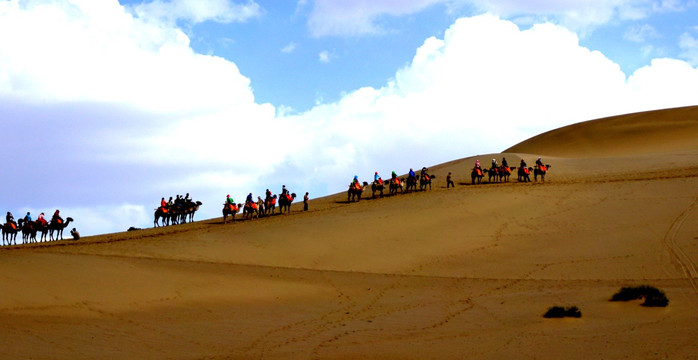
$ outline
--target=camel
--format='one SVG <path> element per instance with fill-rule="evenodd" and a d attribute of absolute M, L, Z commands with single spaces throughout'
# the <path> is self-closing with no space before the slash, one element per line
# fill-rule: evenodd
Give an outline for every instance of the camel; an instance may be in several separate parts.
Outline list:
<path fill-rule="evenodd" d="M 2 227 L 3 246 L 6 242 L 8 246 L 13 244 L 16 245 L 16 238 L 17 234 L 20 230 L 20 226 L 16 224 L 12 223 L 5 223 Z"/>
<path fill-rule="evenodd" d="M 274 215 L 274 213 L 276 206 L 277 194 L 272 197 L 270 196 L 266 198 L 265 203 L 265 211 L 267 214 L 270 210 L 271 211 L 271 215 Z"/>
<path fill-rule="evenodd" d="M 194 201 L 188 201 L 182 205 L 180 217 L 181 217 L 180 222 L 183 223 L 189 222 L 193 222 L 194 214 L 203 203 L 200 201 L 192 202 Z"/>
<path fill-rule="evenodd" d="M 471 173 L 471 184 L 475 184 L 476 180 L 480 184 L 484 176 L 482 169 L 477 168 L 473 168 L 473 169 Z"/>
<path fill-rule="evenodd" d="M 381 182 L 378 182 L 374 181 L 371 186 L 372 192 L 372 196 L 375 200 L 376 196 L 376 192 L 378 191 L 381 198 L 385 195 L 383 194 L 384 188 L 384 184 L 381 180 Z"/>
<path fill-rule="evenodd" d="M 403 185 L 404 181 L 402 181 L 398 178 L 394 178 L 396 179 L 391 179 L 389 185 L 389 190 L 391 195 L 396 195 L 398 190 L 398 188 L 401 193 L 403 192 Z"/>
<path fill-rule="evenodd" d="M 494 178 L 494 181 L 499 182 L 500 182 L 500 168 L 498 167 L 493 167 L 488 170 L 487 169 L 488 178 L 488 182 L 494 182 L 492 181 Z"/>
<path fill-rule="evenodd" d="M 547 164 L 544 166 L 539 166 L 537 165 L 534 170 L 534 180 L 538 182 L 538 176 L 542 177 L 541 178 L 541 182 L 544 182 L 547 171 L 551 166 L 552 165 Z"/>
<path fill-rule="evenodd" d="M 280 213 L 284 214 L 283 213 L 285 208 L 287 213 L 290 213 L 290 208 L 293 201 L 296 197 L 296 193 L 292 193 L 289 199 L 288 195 L 284 196 L 284 195 L 280 196 L 279 201 L 279 205 Z"/>
<path fill-rule="evenodd" d="M 227 217 L 230 216 L 232 217 L 232 221 L 235 222 L 235 216 L 238 212 L 240 207 L 241 207 L 241 204 L 224 204 L 223 210 L 222 211 L 224 223 L 225 225 L 227 222 Z"/>
<path fill-rule="evenodd" d="M 534 169 L 530 167 L 527 168 L 525 167 L 519 167 L 517 172 L 518 176 L 518 181 L 521 182 L 531 182 L 529 174 Z"/>
<path fill-rule="evenodd" d="M 436 178 L 434 175 L 426 174 L 422 175 L 420 175 L 420 190 L 425 190 L 428 185 L 429 189 L 431 191 L 432 179 Z"/>
<path fill-rule="evenodd" d="M 515 169 L 516 168 L 510 168 L 506 166 L 501 166 L 499 172 L 500 180 L 504 182 L 508 182 L 509 180 L 509 176 L 511 175 L 511 171 Z"/>
<path fill-rule="evenodd" d="M 259 218 L 259 211 L 257 207 L 257 204 L 253 202 L 246 202 L 244 207 L 243 208 L 243 215 L 246 219 L 250 220 L 254 218 Z"/>
<path fill-rule="evenodd" d="M 18 221 L 22 234 L 23 243 L 36 242 L 36 234 L 35 225 L 34 221 L 25 221 L 25 219 L 21 219 Z"/>
<path fill-rule="evenodd" d="M 358 183 L 353 183 L 349 185 L 348 193 L 347 202 L 356 201 L 360 201 L 361 199 L 361 195 L 364 189 L 368 186 L 368 182 L 364 182 L 362 186 L 358 185 Z"/>
<path fill-rule="evenodd" d="M 405 191 L 408 192 L 412 189 L 415 191 L 417 190 L 417 181 L 416 177 L 408 177 L 405 182 L 406 182 L 406 187 Z"/>
<path fill-rule="evenodd" d="M 158 227 L 160 226 L 159 221 L 161 217 L 162 219 L 162 226 L 167 226 L 170 222 L 171 214 L 170 210 L 166 208 L 161 206 L 156 209 L 154 215 L 154 227 Z"/>
<path fill-rule="evenodd" d="M 72 217 L 67 217 L 65 222 L 62 222 L 58 220 L 53 220 L 49 223 L 48 227 L 49 231 L 49 236 L 51 240 L 54 240 L 53 234 L 55 230 L 57 232 L 56 237 L 57 240 L 60 235 L 60 239 L 63 240 L 63 230 L 67 227 L 69 223 L 73 221 Z"/>

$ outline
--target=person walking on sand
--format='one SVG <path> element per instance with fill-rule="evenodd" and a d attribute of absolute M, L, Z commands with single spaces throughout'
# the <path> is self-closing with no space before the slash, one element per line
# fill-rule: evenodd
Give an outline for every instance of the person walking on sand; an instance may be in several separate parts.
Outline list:
<path fill-rule="evenodd" d="M 303 202 L 304 206 L 304 211 L 308 211 L 308 208 L 309 194 L 307 191 L 304 196 Z"/>
<path fill-rule="evenodd" d="M 455 188 L 455 185 L 453 181 L 452 180 L 452 174 L 453 173 L 449 172 L 446 179 L 447 179 L 447 189 L 451 187 L 451 186 Z"/>

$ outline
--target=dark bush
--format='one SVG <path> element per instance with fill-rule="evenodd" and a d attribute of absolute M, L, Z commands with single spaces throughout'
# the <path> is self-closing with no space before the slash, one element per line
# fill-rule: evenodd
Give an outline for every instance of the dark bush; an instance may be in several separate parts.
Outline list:
<path fill-rule="evenodd" d="M 577 318 L 581 317 L 581 311 L 575 306 L 565 308 L 558 306 L 554 306 L 549 308 L 547 312 L 542 317 L 549 318 L 554 318 L 573 317 Z"/>
<path fill-rule="evenodd" d="M 622 287 L 620 291 L 613 295 L 610 301 L 628 301 L 640 299 L 644 299 L 645 300 L 642 306 L 655 307 L 663 307 L 667 306 L 669 302 L 664 293 L 658 289 L 654 287 L 646 285 L 631 287 Z"/>

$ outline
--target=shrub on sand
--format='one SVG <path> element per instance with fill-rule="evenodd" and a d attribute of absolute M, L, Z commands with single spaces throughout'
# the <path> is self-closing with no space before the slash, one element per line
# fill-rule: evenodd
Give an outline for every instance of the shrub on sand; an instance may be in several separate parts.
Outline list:
<path fill-rule="evenodd" d="M 558 306 L 554 306 L 549 308 L 547 312 L 542 317 L 549 318 L 557 318 L 570 317 L 581 318 L 581 311 L 575 306 L 565 308 Z"/>
<path fill-rule="evenodd" d="M 620 291 L 613 295 L 610 301 L 627 301 L 641 299 L 645 298 L 642 306 L 653 307 L 663 307 L 667 306 L 669 302 L 665 294 L 657 288 L 646 285 L 630 287 L 622 287 Z"/>

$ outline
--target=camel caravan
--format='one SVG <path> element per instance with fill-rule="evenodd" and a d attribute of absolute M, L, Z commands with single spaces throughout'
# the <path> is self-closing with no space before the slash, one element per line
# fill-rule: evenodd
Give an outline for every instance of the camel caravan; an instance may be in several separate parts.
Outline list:
<path fill-rule="evenodd" d="M 252 193 L 249 193 L 244 204 L 236 203 L 228 194 L 222 210 L 223 221 L 226 225 L 228 217 L 231 217 L 232 221 L 236 221 L 236 214 L 242 211 L 243 218 L 249 220 L 275 215 L 277 201 L 279 208 L 279 214 L 290 213 L 290 208 L 297 195 L 291 192 L 283 184 L 281 194 L 272 194 L 269 188 L 265 191 L 265 200 L 258 196 L 256 202 L 253 198 Z"/>
<path fill-rule="evenodd" d="M 373 182 L 369 185 L 365 180 L 362 184 L 356 175 L 349 185 L 347 193 L 347 203 L 356 202 L 362 200 L 362 193 L 370 188 L 373 199 L 384 196 L 384 191 L 387 187 L 390 195 L 428 190 L 432 190 L 432 182 L 437 176 L 428 173 L 428 169 L 423 167 L 420 174 L 416 174 L 411 168 L 406 177 L 399 178 L 393 170 L 391 180 L 384 182 L 376 171 Z M 502 165 L 498 164 L 497 160 L 492 158 L 492 166 L 488 169 L 483 169 L 478 159 L 471 171 L 471 184 L 481 184 L 487 175 L 487 183 L 507 183 L 513 171 L 517 171 L 517 181 L 522 182 L 531 182 L 530 173 L 534 174 L 534 181 L 538 181 L 539 176 L 541 182 L 545 182 L 545 176 L 551 165 L 543 163 L 539 156 L 534 167 L 528 167 L 526 162 L 522 159 L 519 167 L 509 167 L 506 158 L 502 158 Z M 452 180 L 451 172 L 446 179 L 448 188 L 455 185 Z"/>
<path fill-rule="evenodd" d="M 73 220 L 70 216 L 64 220 L 60 215 L 59 210 L 56 210 L 50 222 L 44 218 L 44 213 L 41 213 L 36 220 L 32 219 L 30 212 L 27 212 L 24 218 L 15 221 L 14 217 L 11 212 L 7 212 L 5 224 L 0 228 L 2 232 L 2 245 L 17 245 L 16 237 L 21 231 L 23 243 L 31 243 L 44 242 L 58 240 L 63 240 L 63 231 Z M 73 227 L 71 234 L 75 240 L 77 231 Z M 37 241 L 37 234 L 39 234 L 39 238 Z"/>
<path fill-rule="evenodd" d="M 189 198 L 189 192 L 185 196 L 177 195 L 175 200 L 171 196 L 167 202 L 164 197 L 161 200 L 160 208 L 155 209 L 154 218 L 154 227 L 182 224 L 194 221 L 194 216 L 196 212 L 203 203 L 200 201 L 194 201 Z"/>

